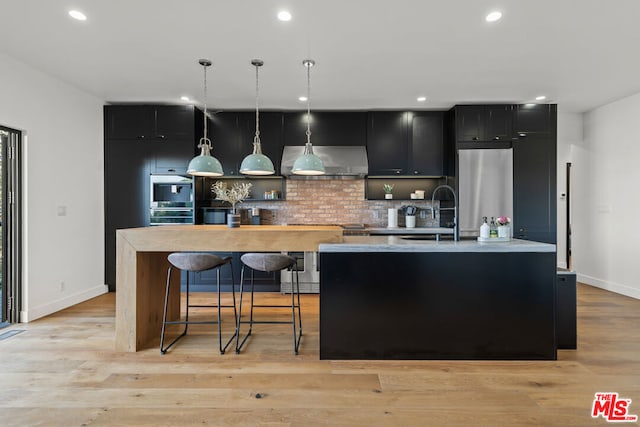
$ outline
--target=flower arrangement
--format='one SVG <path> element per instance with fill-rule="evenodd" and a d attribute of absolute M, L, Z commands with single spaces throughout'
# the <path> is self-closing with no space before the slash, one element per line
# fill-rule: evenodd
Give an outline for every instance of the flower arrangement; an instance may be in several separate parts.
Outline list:
<path fill-rule="evenodd" d="M 503 216 L 499 216 L 496 220 L 496 224 L 499 226 L 505 226 L 510 224 L 511 220 L 509 217 Z"/>
<path fill-rule="evenodd" d="M 216 200 L 226 201 L 232 205 L 232 213 L 236 215 L 236 204 L 241 202 L 248 197 L 252 184 L 250 183 L 235 183 L 230 190 L 227 186 L 227 183 L 221 181 L 217 181 L 212 185 L 211 190 L 215 195 Z"/>
<path fill-rule="evenodd" d="M 385 194 L 391 194 L 394 186 L 393 184 L 384 184 L 383 187 Z"/>

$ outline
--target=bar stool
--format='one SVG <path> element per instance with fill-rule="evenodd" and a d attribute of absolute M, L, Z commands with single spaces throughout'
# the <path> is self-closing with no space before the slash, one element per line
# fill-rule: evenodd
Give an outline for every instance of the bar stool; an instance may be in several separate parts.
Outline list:
<path fill-rule="evenodd" d="M 232 257 L 228 257 L 222 258 L 216 255 L 208 253 L 182 253 L 178 252 L 169 254 L 168 259 L 170 264 L 167 274 L 167 278 L 160 347 L 161 354 L 165 354 L 179 339 L 186 335 L 189 324 L 218 324 L 218 337 L 220 354 L 223 354 L 233 339 L 237 334 L 237 329 L 223 347 L 222 343 L 221 320 L 221 308 L 234 308 L 234 327 L 237 327 L 237 320 L 236 301 L 233 274 L 233 268 L 231 262 Z M 173 268 L 188 272 L 199 272 L 216 269 L 217 277 L 217 305 L 193 305 L 189 303 L 189 276 L 187 273 L 186 286 L 186 309 L 185 320 L 167 321 L 167 311 L 171 282 L 171 273 Z M 233 305 L 221 305 L 220 292 L 220 268 L 225 265 L 229 265 L 231 269 L 232 281 Z M 204 307 L 217 308 L 217 321 L 189 321 L 189 307 Z M 184 331 L 177 337 L 166 347 L 164 347 L 165 333 L 165 326 L 171 324 L 185 324 Z"/>
<path fill-rule="evenodd" d="M 293 330 L 293 338 L 294 352 L 297 356 L 302 334 L 302 329 L 300 303 L 300 296 L 298 274 L 296 259 L 287 255 L 275 253 L 245 253 L 241 258 L 243 265 L 241 272 L 240 291 L 240 300 L 237 320 L 236 349 L 237 355 L 252 332 L 253 324 L 292 324 Z M 254 304 L 254 271 L 273 272 L 282 270 L 284 269 L 291 269 L 292 279 L 295 271 L 295 276 L 296 290 L 292 288 L 290 305 L 258 305 Z M 254 307 L 267 308 L 290 308 L 292 313 L 292 321 L 255 321 L 253 318 Z M 241 321 L 243 298 L 243 291 L 245 266 L 251 268 L 251 286 L 250 317 L 249 321 Z M 240 343 L 240 327 L 241 323 L 249 323 L 249 330 Z M 296 322 L 296 310 L 297 312 L 297 325 Z"/>

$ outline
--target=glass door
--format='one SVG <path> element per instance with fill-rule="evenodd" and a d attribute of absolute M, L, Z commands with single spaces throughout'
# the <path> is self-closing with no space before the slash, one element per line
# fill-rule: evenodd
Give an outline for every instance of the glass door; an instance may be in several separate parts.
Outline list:
<path fill-rule="evenodd" d="M 21 303 L 20 298 L 20 271 L 21 229 L 20 225 L 21 211 L 20 195 L 21 191 L 21 174 L 20 165 L 21 143 L 21 132 L 0 126 L 0 197 L 1 201 L 0 210 L 0 234 L 2 243 L 0 249 L 0 327 L 12 323 L 18 322 Z"/>

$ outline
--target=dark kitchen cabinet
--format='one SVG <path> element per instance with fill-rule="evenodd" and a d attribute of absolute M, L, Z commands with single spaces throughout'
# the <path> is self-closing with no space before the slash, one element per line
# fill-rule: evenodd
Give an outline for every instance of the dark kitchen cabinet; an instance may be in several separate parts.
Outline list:
<path fill-rule="evenodd" d="M 355 111 L 316 111 L 311 113 L 311 143 L 320 146 L 364 146 L 367 142 L 366 136 L 367 128 L 367 113 Z M 307 128 L 306 112 L 291 112 L 284 113 L 283 128 L 284 145 L 304 145 L 307 140 L 306 134 Z"/>
<path fill-rule="evenodd" d="M 139 141 L 112 140 L 105 142 L 105 264 L 105 279 L 110 291 L 115 291 L 115 233 L 117 229 L 145 226 L 149 226 L 149 185 L 150 165 L 146 143 Z"/>
<path fill-rule="evenodd" d="M 409 167 L 409 174 L 425 176 L 441 176 L 445 175 L 445 159 L 444 112 L 423 112 L 419 113 L 409 113 L 411 125 Z"/>
<path fill-rule="evenodd" d="M 239 175 L 239 169 L 241 160 L 240 143 L 240 133 L 238 127 L 238 113 L 232 112 L 220 112 L 212 114 L 209 126 L 209 139 L 211 140 L 213 148 L 211 154 L 221 162 L 223 169 L 225 175 L 235 176 Z"/>
<path fill-rule="evenodd" d="M 455 141 L 462 142 L 510 141 L 512 136 L 513 108 L 511 105 L 460 105 L 454 107 L 455 125 Z"/>
<path fill-rule="evenodd" d="M 557 105 L 553 104 L 522 104 L 514 106 L 514 136 L 524 136 L 534 134 L 540 134 L 549 135 L 555 132 L 556 127 L 557 109 Z"/>
<path fill-rule="evenodd" d="M 196 152 L 198 134 L 202 133 L 203 113 L 192 106 L 184 105 L 106 105 L 104 109 L 104 171 L 105 233 L 105 281 L 111 291 L 115 291 L 115 233 L 117 229 L 148 226 L 149 222 L 150 185 L 148 177 L 152 174 L 184 174 L 190 160 Z"/>
<path fill-rule="evenodd" d="M 241 175 L 239 171 L 242 161 L 245 157 L 253 152 L 253 144 L 255 133 L 255 112 L 248 112 L 227 111 L 213 114 L 210 124 L 210 133 L 213 146 L 213 154 L 221 163 L 226 176 L 237 176 Z M 260 116 L 260 137 L 263 154 L 267 155 L 274 164 L 275 174 L 279 174 L 283 143 L 282 134 L 282 113 L 274 112 L 262 112 Z"/>
<path fill-rule="evenodd" d="M 432 112 L 370 112 L 368 122 L 367 147 L 370 176 L 442 176 L 449 172 L 445 169 L 447 152 L 445 138 L 445 113 L 436 111 Z"/>
<path fill-rule="evenodd" d="M 555 136 L 531 134 L 513 141 L 514 178 L 513 183 L 514 192 L 513 205 L 514 212 L 513 225 L 513 231 L 514 237 L 528 240 L 556 244 L 556 225 L 557 221 L 556 202 L 556 143 Z"/>
<path fill-rule="evenodd" d="M 577 292 L 576 273 L 571 271 L 557 271 L 557 277 L 556 300 L 556 336 L 558 349 L 577 349 Z"/>
<path fill-rule="evenodd" d="M 193 141 L 196 120 L 194 116 L 196 112 L 195 108 L 190 105 L 111 105 L 105 107 L 105 128 L 106 138 L 111 140 L 116 139 L 133 140 L 137 139 L 152 140 L 186 140 Z"/>
<path fill-rule="evenodd" d="M 408 159 L 409 153 L 407 141 L 408 141 L 408 113 L 400 111 L 381 111 L 379 112 L 370 112 L 368 116 L 367 141 L 367 150 L 369 166 L 369 175 L 408 175 Z"/>

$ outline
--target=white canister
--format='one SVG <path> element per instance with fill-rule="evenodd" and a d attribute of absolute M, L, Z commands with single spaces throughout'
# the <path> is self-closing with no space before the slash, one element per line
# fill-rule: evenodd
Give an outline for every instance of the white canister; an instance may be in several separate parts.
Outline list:
<path fill-rule="evenodd" d="M 397 209 L 393 208 L 389 208 L 391 209 L 388 209 L 388 227 L 391 228 L 397 228 L 398 226 L 398 213 Z"/>
<path fill-rule="evenodd" d="M 406 228 L 415 228 L 416 222 L 416 216 L 414 215 L 409 215 L 405 216 L 405 222 Z"/>

